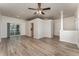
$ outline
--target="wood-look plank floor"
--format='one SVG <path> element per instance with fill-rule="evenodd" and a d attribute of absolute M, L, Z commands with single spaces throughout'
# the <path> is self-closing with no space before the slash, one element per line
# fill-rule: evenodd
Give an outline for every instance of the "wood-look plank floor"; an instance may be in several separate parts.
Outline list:
<path fill-rule="evenodd" d="M 79 50 L 76 45 L 64 42 L 60 42 L 58 37 L 55 37 L 52 39 L 45 38 L 41 39 L 35 39 L 27 37 L 13 37 L 9 39 L 2 39 L 2 42 L 0 44 L 0 55 L 5 56 L 79 56 Z"/>

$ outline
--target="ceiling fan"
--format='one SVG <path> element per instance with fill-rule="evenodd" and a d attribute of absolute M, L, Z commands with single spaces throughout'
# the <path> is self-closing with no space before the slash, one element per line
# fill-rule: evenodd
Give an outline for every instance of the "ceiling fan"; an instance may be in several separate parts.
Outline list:
<path fill-rule="evenodd" d="M 31 10 L 35 10 L 37 11 L 33 14 L 44 14 L 42 15 L 46 14 L 42 11 L 46 10 L 50 10 L 52 8 L 49 7 L 45 8 L 41 8 L 41 3 L 38 3 L 38 8 L 34 9 L 36 8 L 27 8 Z"/>

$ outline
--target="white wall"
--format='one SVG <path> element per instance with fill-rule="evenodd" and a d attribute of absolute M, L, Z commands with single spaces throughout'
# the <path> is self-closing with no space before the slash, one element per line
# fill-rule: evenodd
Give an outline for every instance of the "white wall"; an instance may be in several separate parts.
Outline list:
<path fill-rule="evenodd" d="M 69 42 L 69 43 L 78 44 L 78 42 L 77 42 L 79 39 L 79 33 L 76 29 L 76 21 L 75 17 L 70 17 L 68 18 L 64 18 L 63 23 L 63 25 L 64 29 L 60 31 L 60 41 Z"/>
<path fill-rule="evenodd" d="M 63 24 L 64 29 L 60 31 L 60 41 L 69 42 L 70 43 L 77 44 L 79 48 L 79 30 L 78 32 L 79 26 L 78 27 L 79 23 L 79 15 L 78 17 L 79 11 L 77 11 L 74 17 L 64 18 L 63 22 L 64 26 Z"/>
<path fill-rule="evenodd" d="M 64 22 L 62 23 L 64 23 L 63 28 L 64 26 L 64 30 L 76 30 L 75 26 L 76 28 L 75 22 L 75 18 L 73 17 L 66 17 L 68 18 L 64 18 Z M 59 36 L 60 34 L 60 27 L 61 23 L 60 25 L 61 21 L 60 19 L 56 19 L 58 20 L 54 20 L 54 35 Z"/>
<path fill-rule="evenodd" d="M 38 35 L 40 35 L 40 36 L 42 35 L 38 34 L 38 32 L 42 33 L 40 32 L 41 30 L 41 25 L 42 25 L 41 21 L 43 21 L 38 18 L 35 19 L 30 21 L 27 21 L 26 27 L 27 29 L 26 34 L 27 36 L 31 36 L 31 23 L 35 24 L 34 25 L 34 38 L 39 38 Z M 40 26 L 39 24 L 40 23 Z M 40 28 L 40 31 L 39 29 Z"/>
<path fill-rule="evenodd" d="M 61 31 L 60 34 L 60 41 L 69 42 L 70 43 L 77 44 L 79 41 L 79 32 L 77 31 Z M 77 41 L 78 41 L 78 42 L 77 43 Z"/>
<path fill-rule="evenodd" d="M 1 37 L 1 19 L 0 21 L 0 39 Z"/>
<path fill-rule="evenodd" d="M 3 38 L 7 37 L 7 23 L 12 23 L 20 25 L 20 31 L 21 35 L 25 35 L 26 33 L 26 27 L 25 29 L 26 21 L 24 20 L 22 20 L 14 18 L 3 16 L 2 15 L 0 19 L 2 20 L 1 23 L 2 23 L 1 26 L 1 37 Z"/>
<path fill-rule="evenodd" d="M 44 37 L 44 32 L 43 29 L 44 29 L 43 25 L 44 27 L 43 20 L 39 19 L 38 20 L 36 25 L 38 25 L 37 30 L 38 30 L 37 34 L 38 32 L 38 37 L 39 39 L 43 37 Z M 36 18 L 36 20 L 37 20 L 37 19 Z M 36 29 L 36 26 L 35 27 Z"/>
<path fill-rule="evenodd" d="M 30 28 L 31 30 L 31 25 L 30 21 L 27 21 L 26 26 L 26 34 L 27 36 L 31 36 L 31 31 Z"/>
<path fill-rule="evenodd" d="M 75 19 L 75 17 L 67 17 L 69 18 L 64 18 L 64 25 L 63 23 L 64 27 L 63 25 L 64 29 L 65 30 L 72 30 L 70 31 L 75 30 L 76 30 Z"/>
<path fill-rule="evenodd" d="M 60 25 L 60 19 L 56 19 L 58 20 L 54 20 L 54 35 L 59 36 L 60 34 L 60 27 L 61 23 Z"/>
<path fill-rule="evenodd" d="M 31 36 L 31 23 L 35 24 L 34 25 L 34 38 L 37 38 L 38 36 L 38 27 L 39 19 L 35 19 L 31 21 L 27 21 L 26 27 L 27 29 L 26 34 L 27 36 Z M 41 26 L 41 25 L 40 24 L 40 26 Z M 40 28 L 40 30 L 41 30 L 41 29 Z"/>
<path fill-rule="evenodd" d="M 53 36 L 53 20 L 43 20 L 43 29 L 42 27 L 44 34 L 43 33 L 44 37 L 47 37 L 52 38 Z"/>
<path fill-rule="evenodd" d="M 40 39 L 39 38 L 47 37 L 52 38 L 53 36 L 53 29 L 52 31 L 53 26 L 52 28 L 53 22 L 52 23 L 53 19 L 52 21 L 50 20 L 44 20 L 37 18 L 33 20 L 32 21 L 28 21 L 27 25 L 28 29 L 27 27 L 27 33 L 26 31 L 27 35 L 26 33 L 27 36 L 31 36 L 31 29 L 30 31 L 31 27 L 31 23 L 34 23 L 34 38 Z"/>
<path fill-rule="evenodd" d="M 1 19 L 0 20 L 0 43 L 1 41 Z M 0 17 L 1 18 L 1 15 Z"/>

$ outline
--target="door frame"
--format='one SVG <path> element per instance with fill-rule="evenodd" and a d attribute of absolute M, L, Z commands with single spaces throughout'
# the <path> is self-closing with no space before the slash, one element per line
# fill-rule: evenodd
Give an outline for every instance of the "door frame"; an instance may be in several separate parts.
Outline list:
<path fill-rule="evenodd" d="M 34 38 L 34 23 L 31 23 L 31 37 Z"/>

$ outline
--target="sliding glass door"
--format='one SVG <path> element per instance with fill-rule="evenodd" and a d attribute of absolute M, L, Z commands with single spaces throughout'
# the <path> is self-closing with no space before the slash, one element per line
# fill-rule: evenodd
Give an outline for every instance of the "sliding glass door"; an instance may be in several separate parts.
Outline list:
<path fill-rule="evenodd" d="M 15 36 L 16 35 L 20 35 L 20 26 L 16 24 L 8 23 L 7 24 L 7 37 Z"/>

